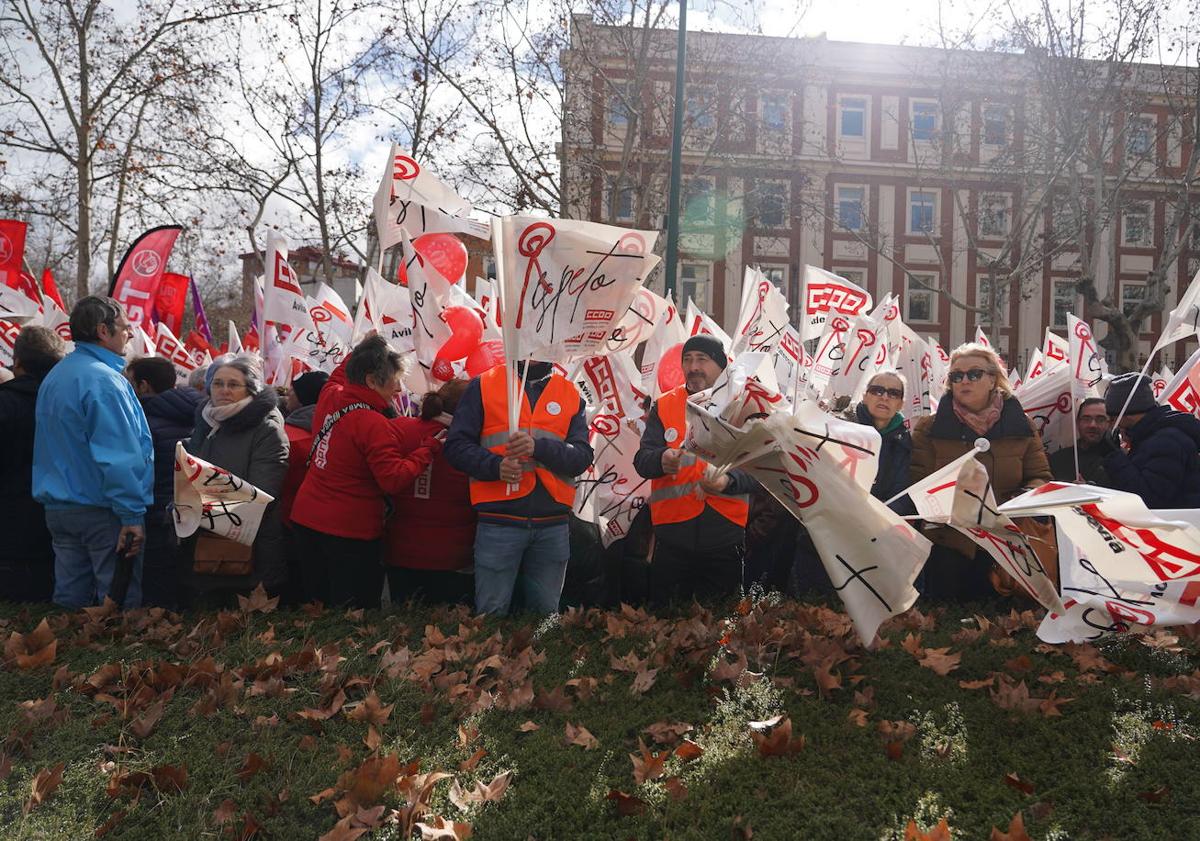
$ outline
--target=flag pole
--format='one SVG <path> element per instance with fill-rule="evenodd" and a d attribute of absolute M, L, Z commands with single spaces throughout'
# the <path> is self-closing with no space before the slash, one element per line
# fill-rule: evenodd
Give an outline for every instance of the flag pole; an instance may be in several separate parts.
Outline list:
<path fill-rule="evenodd" d="M 1135 388 L 1131 388 L 1123 406 L 1121 410 L 1113 424 L 1114 428 L 1119 428 L 1120 421 L 1124 416 L 1132 400 Z M 1156 348 L 1148 357 L 1139 375 L 1139 379 L 1145 376 L 1152 361 L 1157 352 Z"/>
<path fill-rule="evenodd" d="M 679 221 L 681 198 L 681 180 L 683 117 L 685 106 L 686 20 L 687 12 L 687 0 L 680 0 L 676 58 L 676 67 L 669 192 L 664 290 L 666 295 L 670 295 L 675 291 L 678 259 Z"/>

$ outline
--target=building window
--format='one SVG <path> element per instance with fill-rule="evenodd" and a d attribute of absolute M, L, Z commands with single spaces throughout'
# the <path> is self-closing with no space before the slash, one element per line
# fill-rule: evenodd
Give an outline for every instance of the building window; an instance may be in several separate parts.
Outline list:
<path fill-rule="evenodd" d="M 1137 160 L 1143 160 L 1151 157 L 1154 141 L 1154 124 L 1152 118 L 1142 117 L 1131 118 L 1127 132 L 1126 147 L 1128 157 Z"/>
<path fill-rule="evenodd" d="M 860 269 L 850 269 L 834 268 L 830 270 L 838 276 L 852 283 L 861 288 L 865 288 L 864 281 L 864 271 Z"/>
<path fill-rule="evenodd" d="M 618 188 L 615 181 L 610 183 L 609 199 L 613 214 L 613 218 L 620 221 L 633 221 L 635 217 L 635 200 L 634 189 L 631 185 Z"/>
<path fill-rule="evenodd" d="M 840 102 L 840 135 L 844 137 L 865 138 L 866 108 L 867 99 L 863 98 L 842 98 Z"/>
<path fill-rule="evenodd" d="M 761 119 L 763 127 L 768 131 L 779 132 L 786 130 L 788 115 L 788 107 L 786 94 L 772 93 L 763 95 L 760 101 L 761 105 Z"/>
<path fill-rule="evenodd" d="M 759 188 L 758 209 L 758 226 L 766 228 L 782 228 L 787 226 L 787 185 L 779 182 L 768 182 L 760 184 Z"/>
<path fill-rule="evenodd" d="M 712 178 L 692 178 L 686 185 L 683 200 L 684 220 L 694 225 L 705 224 L 711 224 L 714 213 L 714 188 Z"/>
<path fill-rule="evenodd" d="M 857 186 L 838 186 L 836 190 L 837 200 L 837 218 L 839 227 L 845 230 L 854 231 L 862 230 L 864 223 L 865 188 Z"/>
<path fill-rule="evenodd" d="M 715 99 L 710 91 L 701 89 L 687 94 L 685 117 L 691 127 L 705 131 L 714 129 L 716 124 Z"/>
<path fill-rule="evenodd" d="M 1145 300 L 1146 294 L 1146 287 L 1145 283 L 1139 282 L 1121 281 L 1121 308 L 1123 313 L 1127 318 L 1131 317 L 1134 310 Z"/>
<path fill-rule="evenodd" d="M 1002 194 L 984 194 L 980 197 L 979 208 L 979 233 L 981 237 L 990 238 L 1005 238 L 1009 232 L 1009 197 Z"/>
<path fill-rule="evenodd" d="M 1127 246 L 1151 246 L 1150 206 L 1146 203 L 1137 203 L 1128 206 L 1123 212 L 1122 221 L 1122 243 Z"/>
<path fill-rule="evenodd" d="M 983 136 L 982 141 L 985 145 L 996 146 L 1005 146 L 1008 141 L 1008 109 L 997 105 L 988 105 L 983 108 L 982 116 L 983 126 Z"/>
<path fill-rule="evenodd" d="M 685 262 L 680 265 L 679 296 L 681 311 L 686 305 L 687 300 L 692 300 L 698 309 L 707 312 L 709 305 L 709 293 L 711 274 L 711 265 L 704 263 Z"/>
<path fill-rule="evenodd" d="M 935 283 L 932 275 L 913 274 L 908 277 L 905 299 L 905 321 L 910 322 L 920 322 L 929 323 L 935 321 Z"/>
<path fill-rule="evenodd" d="M 913 102 L 911 108 L 911 127 L 913 139 L 917 141 L 931 141 L 935 139 L 938 129 L 938 104 L 934 102 Z"/>
<path fill-rule="evenodd" d="M 608 100 L 607 115 L 607 123 L 612 126 L 627 126 L 633 115 L 635 89 L 631 86 L 618 86 L 618 89 L 611 93 Z"/>
<path fill-rule="evenodd" d="M 1074 281 L 1055 280 L 1053 284 L 1053 297 L 1052 301 L 1053 315 L 1053 326 L 1057 328 L 1066 328 L 1068 324 L 1067 316 L 1074 312 L 1076 303 L 1076 285 Z"/>
<path fill-rule="evenodd" d="M 761 268 L 762 273 L 786 298 L 788 294 L 787 282 L 788 278 L 788 266 L 766 266 Z"/>
<path fill-rule="evenodd" d="M 919 191 L 914 191 L 909 194 L 909 221 L 908 230 L 910 234 L 931 233 L 935 230 L 937 194 L 933 192 Z"/>

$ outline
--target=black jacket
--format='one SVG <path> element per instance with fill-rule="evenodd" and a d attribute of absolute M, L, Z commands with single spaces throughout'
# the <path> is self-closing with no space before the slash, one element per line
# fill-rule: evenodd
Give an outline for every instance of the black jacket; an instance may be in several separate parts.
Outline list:
<path fill-rule="evenodd" d="M 901 423 L 898 427 L 886 433 L 881 433 L 881 444 L 878 469 L 871 491 L 872 495 L 884 503 L 902 492 L 911 484 L 909 475 L 912 452 L 912 441 L 909 430 Z M 854 414 L 851 419 L 862 425 L 874 426 L 874 420 L 865 405 L 860 402 L 855 408 Z M 897 500 L 894 507 L 903 501 Z"/>
<path fill-rule="evenodd" d="M 49 599 L 50 592 L 29 593 L 30 581 L 28 570 L 34 566 L 52 568 L 53 554 L 50 535 L 45 524 L 44 508 L 32 497 L 32 472 L 35 420 L 35 405 L 41 379 L 30 375 L 22 375 L 0 385 L 0 531 L 5 536 L 0 542 L 0 600 L 20 600 Z M 47 584 L 50 580 L 48 574 L 42 577 Z"/>
<path fill-rule="evenodd" d="M 1050 468 L 1056 480 L 1073 483 L 1076 481 L 1075 454 L 1077 447 L 1079 452 L 1079 471 L 1086 482 L 1103 487 L 1111 486 L 1104 465 L 1104 460 L 1113 450 L 1112 444 L 1105 438 L 1094 446 L 1084 447 L 1077 446 L 1060 450 L 1049 456 Z"/>
<path fill-rule="evenodd" d="M 140 400 L 152 436 L 154 451 L 154 503 L 147 516 L 164 514 L 174 495 L 174 477 L 175 449 L 178 441 L 187 441 L 192 436 L 197 408 L 204 398 L 203 394 L 195 389 L 187 387 L 171 389 L 156 395 L 151 395 Z"/>
<path fill-rule="evenodd" d="M 745 544 L 745 528 L 737 525 L 706 505 L 701 513 L 693 519 L 654 527 L 655 539 L 676 549 L 707 552 Z M 664 476 L 661 461 L 663 452 L 669 448 L 665 438 L 665 428 L 659 416 L 657 401 L 648 414 L 639 449 L 633 460 L 635 471 L 645 479 L 655 479 Z M 728 471 L 730 482 L 723 494 L 729 495 L 747 495 L 759 488 L 757 481 L 741 470 L 736 469 Z"/>
<path fill-rule="evenodd" d="M 1108 474 L 1110 488 L 1138 494 L 1149 509 L 1187 508 L 1200 508 L 1200 420 L 1190 415 L 1157 405 L 1146 412 L 1139 422 L 1128 429 L 1130 452 L 1116 450 L 1104 459 L 1104 467 Z"/>

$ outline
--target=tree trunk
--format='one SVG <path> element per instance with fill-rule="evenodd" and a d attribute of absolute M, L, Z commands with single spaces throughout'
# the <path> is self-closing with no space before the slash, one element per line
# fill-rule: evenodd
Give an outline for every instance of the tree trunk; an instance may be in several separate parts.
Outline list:
<path fill-rule="evenodd" d="M 87 30 L 86 25 L 77 27 L 79 70 L 79 118 L 76 130 L 76 167 L 77 214 L 76 249 L 77 254 L 76 301 L 90 294 L 90 227 L 91 223 L 90 146 L 91 111 L 90 92 L 90 70 L 88 62 Z"/>

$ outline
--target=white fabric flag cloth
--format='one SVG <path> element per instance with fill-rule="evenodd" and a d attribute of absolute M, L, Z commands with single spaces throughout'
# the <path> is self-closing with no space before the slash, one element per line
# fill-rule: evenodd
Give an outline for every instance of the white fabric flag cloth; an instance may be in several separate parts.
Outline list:
<path fill-rule="evenodd" d="M 188 453 L 179 441 L 175 453 L 174 492 L 174 516 L 176 533 L 181 538 L 189 537 L 201 527 L 211 533 L 250 546 L 255 539 L 267 505 L 274 501 L 273 497 L 226 470 Z"/>
<path fill-rule="evenodd" d="M 770 424 L 761 422 L 764 416 L 769 420 L 787 418 L 786 401 L 779 391 L 775 377 L 772 357 L 766 353 L 748 352 L 741 355 L 723 370 L 712 387 L 690 396 L 686 404 L 687 432 L 683 442 L 667 441 L 671 446 L 680 446 L 722 471 L 732 468 L 777 449 L 774 438 L 778 430 Z"/>
<path fill-rule="evenodd" d="M 945 392 L 949 370 L 949 355 L 936 340 L 930 338 L 926 342 L 931 351 L 930 361 L 929 388 L 930 412 L 935 413 L 939 402 Z"/>
<path fill-rule="evenodd" d="M 288 244 L 286 239 L 274 230 L 267 233 L 265 254 L 266 263 L 264 286 L 263 318 L 266 323 L 291 328 L 314 329 L 305 294 L 302 290 L 296 273 L 288 262 Z"/>
<path fill-rule="evenodd" d="M 855 316 L 871 310 L 873 304 L 871 295 L 859 286 L 833 273 L 807 264 L 804 268 L 803 289 L 804 296 L 799 329 L 802 341 L 820 338 L 827 319 L 832 312 L 847 316 Z"/>
<path fill-rule="evenodd" d="M 653 251 L 658 232 L 633 230 L 590 222 L 509 215 L 500 219 L 496 258 L 500 264 L 506 356 L 510 360 L 528 359 L 564 363 L 606 353 L 605 344 L 614 326 L 624 316 L 642 282 L 660 261 Z M 414 291 L 414 310 L 418 307 Z"/>
<path fill-rule="evenodd" d="M 469 218 L 473 207 L 453 190 L 420 165 L 397 145 L 393 145 L 373 202 L 380 252 L 400 243 L 404 231 L 412 240 L 426 233 L 459 232 L 486 239 L 489 235 L 489 223 Z"/>
<path fill-rule="evenodd" d="M 170 361 L 175 368 L 178 385 L 184 385 L 192 371 L 197 368 L 197 364 L 183 343 L 176 337 L 172 333 L 164 323 L 160 322 L 157 328 L 155 343 L 157 355 L 164 357 Z"/>
<path fill-rule="evenodd" d="M 0 319 L 0 364 L 9 367 L 14 363 L 13 350 L 16 340 L 23 325 L 12 321 Z"/>
<path fill-rule="evenodd" d="M 921 518 L 930 522 L 947 524 L 951 522 L 956 491 L 961 473 L 968 462 L 976 461 L 975 454 L 982 450 L 977 441 L 976 447 L 963 455 L 908 487 L 904 492 L 910 499 Z"/>
<path fill-rule="evenodd" d="M 846 355 L 846 349 L 850 336 L 851 318 L 840 314 L 835 313 L 827 319 L 813 355 L 813 363 L 804 384 L 816 397 L 825 397 L 834 378 L 840 374 Z"/>
<path fill-rule="evenodd" d="M 227 324 L 228 332 L 228 336 L 227 349 L 229 353 L 239 355 L 243 353 L 243 346 L 236 326 L 233 320 L 228 320 Z"/>
<path fill-rule="evenodd" d="M 1162 395 L 1166 388 L 1168 383 L 1172 381 L 1175 375 L 1169 366 L 1164 365 L 1159 370 L 1152 378 L 1152 388 L 1154 396 L 1156 402 L 1159 402 Z"/>
<path fill-rule="evenodd" d="M 684 342 L 688 337 L 680 314 L 671 299 L 667 297 L 667 310 L 651 332 L 643 349 L 641 366 L 642 390 L 656 400 L 662 393 L 658 379 L 658 369 L 664 354 Z"/>
<path fill-rule="evenodd" d="M 606 352 L 612 354 L 634 351 L 640 344 L 649 340 L 662 320 L 669 317 L 678 322 L 678 317 L 669 301 L 644 287 L 640 287 L 625 313 L 614 326 L 605 344 Z"/>
<path fill-rule="evenodd" d="M 597 524 L 604 547 L 628 534 L 633 519 L 648 502 L 651 482 L 639 476 L 633 466 L 633 458 L 639 447 L 643 427 L 640 394 L 635 385 L 641 376 L 628 353 L 591 358 L 584 362 L 575 380 L 585 398 L 597 407 L 590 424 L 590 441 L 594 454 L 593 464 L 577 480 L 575 511 L 580 518 Z"/>
<path fill-rule="evenodd" d="M 0 319 L 16 322 L 23 322 L 38 315 L 39 309 L 38 304 L 21 292 L 0 282 Z"/>
<path fill-rule="evenodd" d="M 373 329 L 387 340 L 392 349 L 401 354 L 414 352 L 413 327 L 414 323 L 413 312 L 409 289 L 400 285 L 387 282 L 370 266 L 366 272 L 366 278 L 361 299 L 356 312 L 351 344 L 356 345 Z"/>
<path fill-rule="evenodd" d="M 730 353 L 735 356 L 744 351 L 772 352 L 782 339 L 783 333 L 789 326 L 787 301 L 776 286 L 761 271 L 747 266 L 743 283 L 741 307 Z"/>
<path fill-rule="evenodd" d="M 1199 270 L 1175 308 L 1170 311 L 1167 323 L 1151 352 L 1151 357 L 1159 350 L 1176 341 L 1200 334 L 1200 272 Z"/>
<path fill-rule="evenodd" d="M 1197 605 L 1200 587 L 1196 582 L 1168 582 L 1138 591 L 1119 588 L 1097 571 L 1095 566 L 1079 549 L 1060 526 L 1057 530 L 1060 585 L 1064 610 L 1050 612 L 1043 618 L 1036 635 L 1046 643 L 1089 642 L 1117 634 L 1200 622 L 1200 609 Z M 1200 526 L 1200 511 L 1185 512 L 1193 516 L 1193 525 Z"/>
<path fill-rule="evenodd" d="M 1147 508 L 1138 495 L 1094 486 L 1052 482 L 1014 498 L 998 509 L 1003 513 L 1050 515 L 1099 574 L 1119 589 L 1147 592 L 1173 582 L 1191 586 L 1188 599 L 1200 597 L 1200 527 L 1184 519 L 1168 519 Z"/>
<path fill-rule="evenodd" d="M 325 340 L 333 338 L 343 345 L 352 346 L 354 323 L 349 309 L 339 294 L 324 282 L 319 282 L 314 296 L 309 297 L 310 314 Z"/>
<path fill-rule="evenodd" d="M 1185 361 L 1174 376 L 1168 381 L 1156 400 L 1159 404 L 1200 417 L 1200 348 Z"/>
<path fill-rule="evenodd" d="M 1069 341 L 1053 333 L 1048 326 L 1045 331 L 1045 335 L 1042 353 L 1047 366 L 1066 362 L 1070 351 Z"/>
<path fill-rule="evenodd" d="M 881 502 L 870 495 L 855 467 L 878 458 L 879 437 L 873 428 L 832 419 L 807 402 L 798 416 L 789 418 L 782 453 L 759 459 L 746 468 L 762 486 L 802 522 L 811 536 L 832 583 L 839 594 L 864 645 L 871 644 L 881 622 L 910 608 L 919 596 L 913 585 L 931 550 L 930 542 Z M 863 443 L 864 431 L 874 442 Z"/>
<path fill-rule="evenodd" d="M 418 363 L 425 372 L 431 370 L 438 353 L 446 342 L 453 334 L 453 329 L 441 318 L 444 311 L 456 303 L 455 286 L 432 267 L 426 267 L 424 258 L 413 248 L 407 238 L 401 234 L 402 258 L 405 262 L 409 285 L 407 289 L 411 303 L 413 318 L 412 337 Z"/>
<path fill-rule="evenodd" d="M 1034 380 L 1024 382 L 1014 393 L 1028 418 L 1032 420 L 1049 454 L 1073 446 L 1075 441 L 1072 423 L 1074 408 L 1074 381 L 1071 367 L 1059 365 L 1047 370 Z"/>
<path fill-rule="evenodd" d="M 775 368 L 776 378 L 782 394 L 789 399 L 798 392 L 798 380 L 802 366 L 806 364 L 807 354 L 800 341 L 799 334 L 792 325 L 787 325 L 774 351 Z"/>
<path fill-rule="evenodd" d="M 994 349 L 992 344 L 980 325 L 976 327 L 974 342 L 990 349 Z"/>
<path fill-rule="evenodd" d="M 930 363 L 932 354 L 926 342 L 907 325 L 901 322 L 901 342 L 896 361 L 896 367 L 904 374 L 907 385 L 905 399 L 905 414 L 910 423 L 915 423 L 916 419 L 930 413 L 930 401 L 929 386 L 931 379 Z"/>
<path fill-rule="evenodd" d="M 886 341 L 889 357 L 895 367 L 894 357 L 901 341 L 903 323 L 900 312 L 898 296 L 889 292 L 876 306 L 870 313 L 870 317 L 883 324 L 886 336 Z"/>
<path fill-rule="evenodd" d="M 1020 382 L 1030 382 L 1043 374 L 1046 369 L 1046 360 L 1042 350 L 1035 348 L 1031 353 L 1028 367 L 1025 376 Z M 1010 376 L 1010 383 L 1015 389 L 1016 385 L 1012 383 L 1012 379 Z"/>
<path fill-rule="evenodd" d="M 685 310 L 684 327 L 688 338 L 697 335 L 712 335 L 720 341 L 729 355 L 733 342 L 732 338 L 712 319 L 704 312 L 697 308 L 693 300 L 689 299 Z"/>
<path fill-rule="evenodd" d="M 483 341 L 504 341 L 500 325 L 499 304 L 499 297 L 494 280 L 477 277 L 475 299 L 479 305 L 484 326 Z"/>
<path fill-rule="evenodd" d="M 1108 367 L 1088 324 L 1072 314 L 1068 313 L 1069 357 L 1074 383 L 1074 396 L 1078 398 L 1096 397 L 1100 396 L 1099 385 L 1108 375 Z"/>
<path fill-rule="evenodd" d="M 887 333 L 882 323 L 863 313 L 853 320 L 842 360 L 838 371 L 831 379 L 826 393 L 832 397 L 847 396 L 853 403 L 862 399 L 869 380 L 888 366 Z"/>

